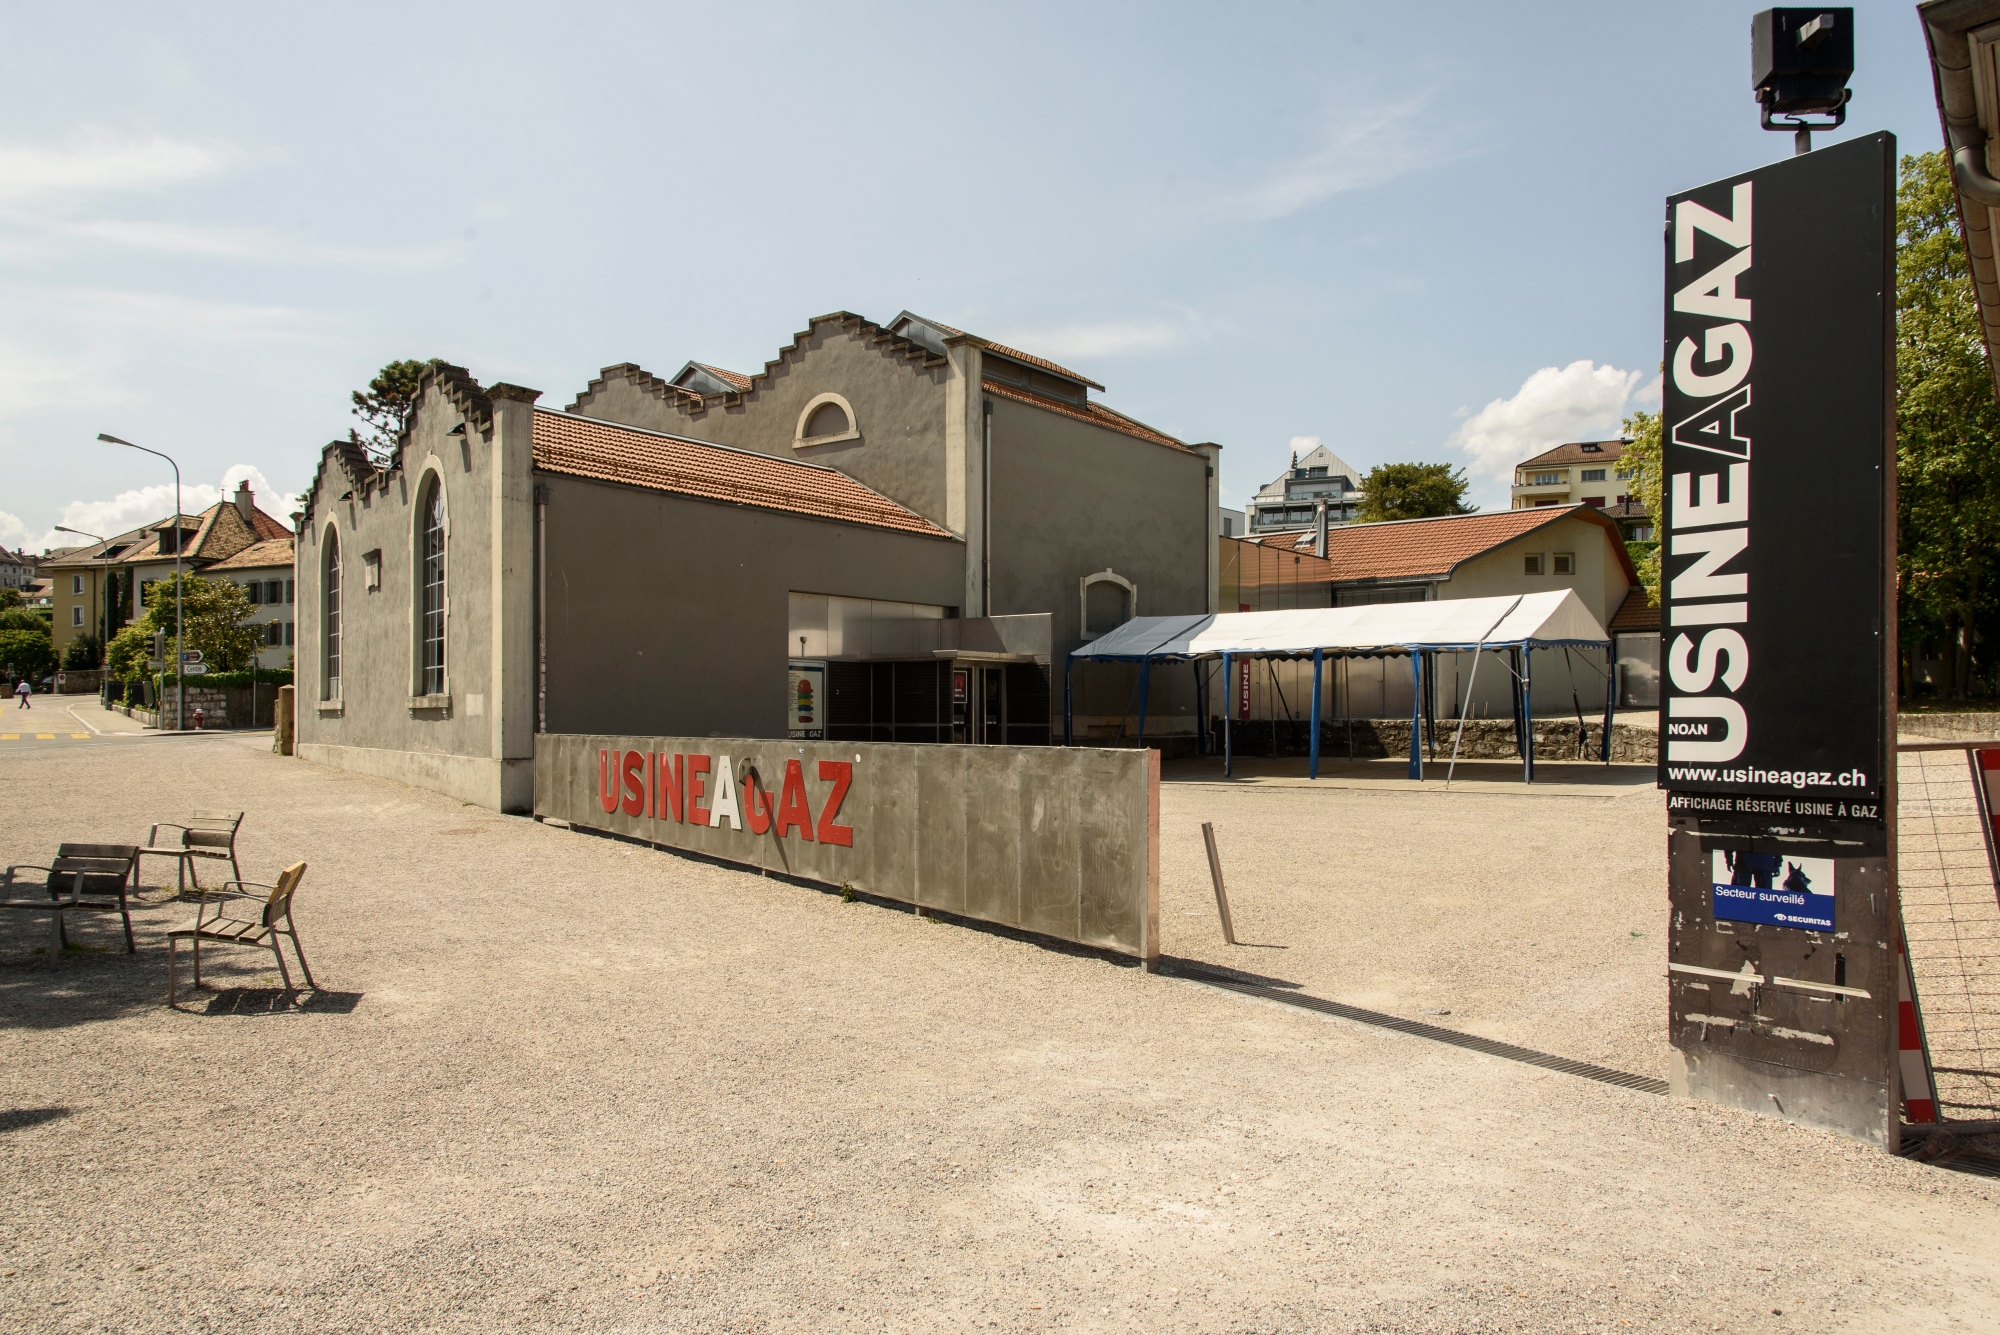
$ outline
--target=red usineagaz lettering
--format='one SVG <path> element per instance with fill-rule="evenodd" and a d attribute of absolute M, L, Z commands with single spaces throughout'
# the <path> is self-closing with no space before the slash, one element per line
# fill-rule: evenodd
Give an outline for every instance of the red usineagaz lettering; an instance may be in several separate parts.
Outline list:
<path fill-rule="evenodd" d="M 600 769 L 598 787 L 598 796 L 602 809 L 607 813 L 614 813 L 619 808 L 622 777 L 622 751 L 600 749 Z"/>

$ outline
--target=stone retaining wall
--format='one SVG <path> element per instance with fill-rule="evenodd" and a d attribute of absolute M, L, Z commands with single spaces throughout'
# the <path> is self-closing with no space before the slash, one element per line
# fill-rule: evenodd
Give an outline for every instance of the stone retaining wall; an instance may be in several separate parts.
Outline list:
<path fill-rule="evenodd" d="M 1579 756 L 1579 725 L 1575 719 L 1540 718 L 1533 722 L 1535 751 L 1538 761 L 1596 760 L 1602 736 L 1602 719 L 1587 719 L 1582 726 L 1583 746 Z M 1251 719 L 1233 725 L 1233 750 L 1242 757 L 1307 754 L 1310 724 Z M 1352 721 L 1352 754 L 1357 760 L 1408 756 L 1411 724 L 1409 719 L 1356 719 Z M 1511 719 L 1467 719 L 1458 754 L 1461 759 L 1515 759 L 1518 753 Z M 1656 765 L 1658 757 L 1657 726 L 1628 724 L 1613 720 L 1611 762 Z M 1350 754 L 1349 721 L 1321 721 L 1321 758 L 1344 759 Z M 1441 757 L 1451 754 L 1457 721 L 1440 719 L 1435 726 L 1435 754 Z M 1221 735 L 1221 719 L 1212 720 L 1217 740 Z"/>

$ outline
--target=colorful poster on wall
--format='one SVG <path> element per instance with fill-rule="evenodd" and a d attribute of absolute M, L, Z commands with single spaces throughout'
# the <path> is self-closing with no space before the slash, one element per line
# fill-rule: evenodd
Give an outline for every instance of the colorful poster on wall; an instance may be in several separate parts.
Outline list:
<path fill-rule="evenodd" d="M 1783 853 L 1745 850 L 1712 851 L 1712 908 L 1715 919 L 1827 932 L 1834 931 L 1835 865 L 1832 859 L 1790 856 Z"/>
<path fill-rule="evenodd" d="M 825 735 L 825 685 L 826 665 L 822 662 L 805 662 L 794 660 L 789 664 L 787 701 L 788 737 L 801 740 L 823 740 Z"/>

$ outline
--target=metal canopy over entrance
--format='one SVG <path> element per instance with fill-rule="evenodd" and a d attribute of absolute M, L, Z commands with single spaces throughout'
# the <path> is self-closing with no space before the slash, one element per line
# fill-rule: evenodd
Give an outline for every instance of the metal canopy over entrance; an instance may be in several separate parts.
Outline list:
<path fill-rule="evenodd" d="M 1065 668 L 1065 744 L 1071 744 L 1073 729 L 1072 673 L 1078 661 L 1135 662 L 1140 665 L 1138 737 L 1143 746 L 1146 702 L 1153 662 L 1223 662 L 1223 747 L 1226 774 L 1234 772 L 1230 698 L 1233 661 L 1238 658 L 1312 659 L 1314 669 L 1309 775 L 1318 777 L 1322 668 L 1325 658 L 1409 656 L 1414 694 L 1409 777 L 1422 778 L 1421 730 L 1426 669 L 1439 652 L 1473 653 L 1475 667 L 1488 651 L 1507 654 L 1516 735 L 1527 781 L 1533 780 L 1532 653 L 1536 648 L 1601 650 L 1610 671 L 1611 637 L 1571 589 L 1526 595 L 1317 609 L 1136 618 L 1068 656 Z M 1614 692 L 1607 688 L 1599 759 L 1608 760 Z M 1202 691 L 1202 676 L 1197 668 L 1197 694 Z M 1199 735 L 1206 750 L 1205 722 Z"/>

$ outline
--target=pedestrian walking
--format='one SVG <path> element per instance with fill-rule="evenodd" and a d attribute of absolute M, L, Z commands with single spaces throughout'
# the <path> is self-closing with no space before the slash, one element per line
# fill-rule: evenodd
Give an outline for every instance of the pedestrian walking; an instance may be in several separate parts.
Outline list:
<path fill-rule="evenodd" d="M 30 698 L 32 692 L 32 688 L 28 679 L 24 677 L 19 681 L 15 690 L 19 709 L 31 709 Z"/>

